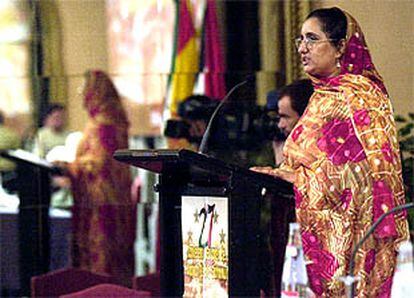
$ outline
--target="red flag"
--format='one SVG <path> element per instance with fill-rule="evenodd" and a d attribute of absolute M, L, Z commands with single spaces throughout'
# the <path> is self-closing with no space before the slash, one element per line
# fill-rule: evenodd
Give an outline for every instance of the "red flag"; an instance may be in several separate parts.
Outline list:
<path fill-rule="evenodd" d="M 221 36 L 221 32 L 217 18 L 216 4 L 214 0 L 207 0 L 205 20 L 204 52 L 205 64 L 205 95 L 220 100 L 225 96 L 226 92 L 224 76 L 225 68 L 225 61 L 220 38 Z"/>

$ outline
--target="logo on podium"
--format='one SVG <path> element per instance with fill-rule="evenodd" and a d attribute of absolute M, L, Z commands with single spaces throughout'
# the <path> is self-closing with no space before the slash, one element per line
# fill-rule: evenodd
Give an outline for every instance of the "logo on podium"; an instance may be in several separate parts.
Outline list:
<path fill-rule="evenodd" d="M 228 296 L 228 198 L 221 197 L 182 196 L 182 228 L 183 250 L 184 278 L 184 297 L 223 297 Z"/>

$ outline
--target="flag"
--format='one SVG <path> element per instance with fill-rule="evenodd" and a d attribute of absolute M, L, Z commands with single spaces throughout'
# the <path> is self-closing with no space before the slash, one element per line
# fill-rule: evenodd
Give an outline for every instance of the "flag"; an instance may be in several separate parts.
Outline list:
<path fill-rule="evenodd" d="M 191 2 L 188 0 L 180 0 L 178 3 L 178 25 L 176 37 L 176 53 L 174 59 L 174 67 L 172 76 L 169 106 L 170 113 L 173 117 L 177 115 L 177 110 L 178 104 L 188 96 L 192 95 L 197 74 L 199 70 L 199 57 L 196 37 L 196 32 L 193 20 L 193 14 Z"/>
<path fill-rule="evenodd" d="M 204 69 L 205 73 L 204 80 L 205 95 L 209 96 L 209 97 L 221 100 L 225 96 L 226 92 L 224 76 L 225 68 L 225 61 L 221 44 L 221 32 L 217 17 L 216 0 L 207 0 L 206 10 L 204 24 L 204 43 L 203 41 L 204 49 L 203 48 L 204 56 Z"/>

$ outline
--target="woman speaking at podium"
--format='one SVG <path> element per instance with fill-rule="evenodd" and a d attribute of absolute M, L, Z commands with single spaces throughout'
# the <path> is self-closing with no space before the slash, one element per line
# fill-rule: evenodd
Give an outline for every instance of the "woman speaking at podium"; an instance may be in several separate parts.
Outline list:
<path fill-rule="evenodd" d="M 315 90 L 304 113 L 287 140 L 284 149 L 285 161 L 279 169 L 259 168 L 255 170 L 282 178 L 294 183 L 297 220 L 300 224 L 305 254 L 309 262 L 307 269 L 311 287 L 316 296 L 339 297 L 345 294 L 344 285 L 340 278 L 347 275 L 352 249 L 368 230 L 375 220 L 387 211 L 405 201 L 397 136 L 390 100 L 382 79 L 374 66 L 361 29 L 353 17 L 338 8 L 317 9 L 308 16 L 295 43 L 305 71 L 313 82 Z M 387 217 L 377 228 L 373 236 L 366 241 L 357 254 L 355 271 L 359 278 L 355 291 L 358 297 L 389 297 L 396 260 L 396 245 L 408 237 L 408 227 L 405 213 L 401 212 Z"/>

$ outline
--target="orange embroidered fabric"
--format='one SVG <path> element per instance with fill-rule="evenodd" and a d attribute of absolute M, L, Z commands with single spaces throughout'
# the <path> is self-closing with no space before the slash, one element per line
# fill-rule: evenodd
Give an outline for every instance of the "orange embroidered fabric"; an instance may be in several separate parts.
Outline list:
<path fill-rule="evenodd" d="M 130 197 L 131 180 L 129 167 L 116 161 L 112 157 L 115 150 L 128 148 L 128 122 L 116 89 L 107 75 L 99 71 L 87 72 L 87 81 L 85 93 L 85 106 L 89 115 L 89 120 L 84 131 L 83 137 L 79 145 L 75 161 L 69 165 L 74 198 L 73 217 L 74 247 L 73 258 L 74 266 L 91 271 L 110 274 L 128 281 L 133 274 L 134 261 L 133 252 L 133 245 L 135 234 L 135 210 Z"/>
<path fill-rule="evenodd" d="M 305 255 L 311 262 L 307 267 L 311 288 L 318 297 L 339 297 L 345 295 L 344 286 L 339 277 L 347 276 L 352 249 L 377 219 L 388 210 L 405 202 L 398 142 L 391 104 L 381 78 L 373 64 L 362 33 L 357 23 L 351 16 L 347 15 L 348 21 L 347 47 L 341 62 L 341 75 L 321 81 L 313 77 L 315 91 L 304 114 L 287 140 L 284 149 L 285 160 L 280 169 L 295 172 L 295 194 L 297 220 L 301 225 Z M 357 284 L 357 297 L 389 297 L 396 260 L 396 245 L 408 237 L 408 226 L 404 212 L 388 216 L 357 253 L 355 271 L 361 280 Z"/>

